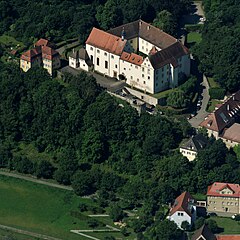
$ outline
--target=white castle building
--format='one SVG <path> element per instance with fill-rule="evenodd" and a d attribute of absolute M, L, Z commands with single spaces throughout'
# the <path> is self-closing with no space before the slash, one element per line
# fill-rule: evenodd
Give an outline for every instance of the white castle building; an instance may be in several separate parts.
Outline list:
<path fill-rule="evenodd" d="M 93 28 L 86 42 L 86 47 L 78 52 L 71 54 L 69 58 L 69 65 L 74 68 L 79 68 L 88 71 L 92 68 L 88 67 L 92 65 L 94 71 L 100 72 L 105 75 L 119 79 L 126 79 L 126 83 L 132 87 L 153 94 L 171 88 L 178 86 L 179 73 L 183 73 L 188 76 L 190 73 L 190 58 L 188 49 L 179 41 L 161 30 L 141 20 L 139 20 L 112 29 L 107 32 Z"/>

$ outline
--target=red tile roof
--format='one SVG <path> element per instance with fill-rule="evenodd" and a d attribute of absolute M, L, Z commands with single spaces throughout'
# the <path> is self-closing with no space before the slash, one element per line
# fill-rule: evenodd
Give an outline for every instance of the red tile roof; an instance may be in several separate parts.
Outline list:
<path fill-rule="evenodd" d="M 59 55 L 59 53 L 50 47 L 49 47 L 45 45 L 38 45 L 40 46 L 36 46 L 36 47 L 25 52 L 21 55 L 21 59 L 25 60 L 26 61 L 30 62 L 34 60 L 34 58 L 41 56 L 43 58 L 45 58 L 51 60 L 55 57 Z M 44 39 L 40 39 L 38 42 L 41 40 L 45 40 Z M 45 41 L 47 41 L 46 39 Z"/>
<path fill-rule="evenodd" d="M 47 40 L 42 38 L 38 40 L 35 44 L 35 46 L 47 46 L 51 43 Z"/>
<path fill-rule="evenodd" d="M 217 240 L 240 240 L 240 235 L 217 235 Z"/>
<path fill-rule="evenodd" d="M 96 28 L 93 28 L 86 42 L 86 44 L 96 47 L 105 51 L 108 52 L 112 53 L 116 55 L 121 55 L 126 44 L 127 40 L 123 40 L 119 37 L 113 35 L 109 33 L 103 31 Z"/>
<path fill-rule="evenodd" d="M 41 53 L 41 47 L 37 47 L 33 49 L 31 49 L 25 52 L 21 55 L 21 59 L 22 59 L 26 61 L 30 62 L 35 58 L 41 55 L 42 51 Z"/>
<path fill-rule="evenodd" d="M 216 182 L 214 183 L 208 187 L 207 194 L 209 196 L 219 196 L 236 197 L 240 197 L 240 185 L 238 184 L 224 183 Z M 219 192 L 225 188 L 228 188 L 232 190 L 233 192 L 233 194 L 222 194 Z"/>
<path fill-rule="evenodd" d="M 170 216 L 174 214 L 177 211 L 185 211 L 190 217 L 191 215 L 191 213 L 188 207 L 189 203 L 190 200 L 194 200 L 190 193 L 185 191 L 184 193 L 183 193 L 175 199 L 174 205 L 172 207 L 169 214 Z"/>
<path fill-rule="evenodd" d="M 130 53 L 132 54 L 125 52 L 123 52 L 120 58 L 121 59 L 128 62 L 132 63 L 136 65 L 140 65 L 139 66 L 143 63 L 143 57 L 138 55 L 134 53 Z"/>
<path fill-rule="evenodd" d="M 222 138 L 238 143 L 240 143 L 240 124 L 234 123 L 231 127 L 224 129 L 224 131 L 222 137 Z"/>
<path fill-rule="evenodd" d="M 214 131 L 220 132 L 225 128 L 228 126 L 233 124 L 235 120 L 235 116 L 238 115 L 240 118 L 240 89 L 239 91 L 232 95 L 216 110 L 212 113 L 208 115 L 206 119 L 202 122 L 200 123 L 200 127 L 201 126 Z"/>

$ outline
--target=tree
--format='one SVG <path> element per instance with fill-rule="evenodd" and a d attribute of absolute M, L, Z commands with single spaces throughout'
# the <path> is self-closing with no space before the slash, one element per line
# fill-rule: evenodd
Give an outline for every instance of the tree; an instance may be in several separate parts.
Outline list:
<path fill-rule="evenodd" d="M 177 27 L 176 21 L 173 16 L 169 11 L 165 10 L 164 10 L 160 12 L 159 12 L 153 22 L 153 25 L 159 28 L 165 32 L 166 32 L 172 35 L 176 35 L 176 25 Z"/>
<path fill-rule="evenodd" d="M 118 6 L 115 0 L 108 0 L 107 1 L 104 6 L 102 6 L 100 5 L 97 10 L 96 18 L 99 24 L 102 29 L 107 30 L 113 27 L 115 27 L 119 25 L 121 25 L 122 19 L 123 18 L 121 9 Z"/>
<path fill-rule="evenodd" d="M 219 229 L 219 228 L 216 221 L 212 219 L 208 219 L 206 222 L 206 224 L 207 224 L 209 229 L 214 233 L 218 233 Z"/>
<path fill-rule="evenodd" d="M 189 103 L 189 99 L 188 98 L 183 91 L 178 89 L 179 90 L 176 90 L 170 93 L 167 98 L 167 103 L 168 105 L 173 107 L 176 108 L 183 108 L 187 107 L 188 103 Z"/>
<path fill-rule="evenodd" d="M 195 229 L 200 229 L 198 228 L 202 227 L 205 222 L 205 219 L 202 217 L 200 217 L 196 219 L 195 224 Z"/>
<path fill-rule="evenodd" d="M 116 204 L 112 204 L 110 207 L 109 214 L 111 218 L 114 222 L 121 221 L 124 217 L 125 215 L 122 209 Z"/>
<path fill-rule="evenodd" d="M 36 170 L 35 168 L 35 173 L 38 178 L 42 178 L 41 177 L 48 179 L 53 177 L 54 169 L 53 165 L 48 161 L 44 160 L 40 161 L 37 165 Z"/>
<path fill-rule="evenodd" d="M 183 221 L 181 225 L 181 227 L 184 231 L 188 231 L 192 228 L 191 227 L 188 221 Z"/>

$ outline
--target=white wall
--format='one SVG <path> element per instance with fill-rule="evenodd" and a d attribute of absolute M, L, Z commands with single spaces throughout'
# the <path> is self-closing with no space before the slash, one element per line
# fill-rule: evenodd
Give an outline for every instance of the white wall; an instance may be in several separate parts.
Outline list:
<path fill-rule="evenodd" d="M 158 51 L 162 50 L 158 47 L 157 47 L 149 42 L 141 38 L 139 38 L 139 51 L 147 55 L 148 55 L 150 51 L 152 48 L 153 47 L 155 46 Z"/>
<path fill-rule="evenodd" d="M 169 220 L 174 221 L 181 230 L 181 226 L 182 222 L 187 221 L 191 226 L 191 218 L 186 212 L 182 211 L 176 211 L 173 215 L 169 216 Z M 178 216 L 182 214 L 184 216 Z"/>
<path fill-rule="evenodd" d="M 183 156 L 187 157 L 189 161 L 192 161 L 196 158 L 197 152 L 190 150 L 182 148 L 180 148 L 180 152 Z"/>

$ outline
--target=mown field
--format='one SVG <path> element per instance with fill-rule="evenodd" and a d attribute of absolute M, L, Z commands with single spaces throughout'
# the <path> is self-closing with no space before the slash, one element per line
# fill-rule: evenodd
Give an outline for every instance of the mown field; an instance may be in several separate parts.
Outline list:
<path fill-rule="evenodd" d="M 79 203 L 84 203 L 90 206 L 97 206 L 93 200 L 84 198 L 77 197 L 73 192 L 54 188 L 21 180 L 3 176 L 0 176 L 0 194 L 1 198 L 0 211 L 0 224 L 15 227 L 21 229 L 56 237 L 66 240 L 75 239 L 81 240 L 86 238 L 69 232 L 73 229 L 90 229 L 87 222 L 91 218 L 79 212 L 78 207 Z M 100 234 L 99 238 L 103 240 L 105 236 L 116 235 L 113 233 L 107 233 L 105 234 Z M 118 237 L 122 234 L 117 233 Z M 99 234 L 93 234 L 96 236 Z M 113 223 L 110 225 L 114 226 Z"/>

